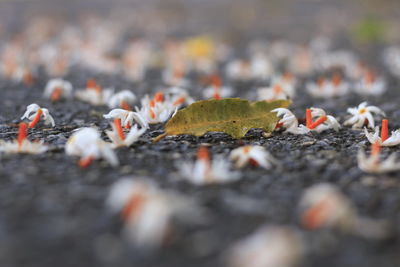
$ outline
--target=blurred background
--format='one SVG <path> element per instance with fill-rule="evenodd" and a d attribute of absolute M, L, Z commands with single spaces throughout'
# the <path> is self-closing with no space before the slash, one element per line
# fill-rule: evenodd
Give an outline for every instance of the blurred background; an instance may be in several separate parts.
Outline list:
<path fill-rule="evenodd" d="M 398 41 L 400 37 L 399 26 L 400 1 L 394 0 L 250 0 L 243 1 L 239 0 L 118 0 L 111 1 L 101 0 L 88 0 L 84 1 L 76 0 L 67 1 L 59 0 L 0 0 L 0 19 L 3 33 L 11 31 L 14 33 L 23 28 L 26 22 L 33 18 L 50 19 L 60 22 L 64 21 L 75 22 L 89 15 L 100 15 L 102 19 L 129 23 L 131 33 L 156 38 L 167 35 L 177 36 L 191 34 L 202 34 L 215 35 L 234 42 L 237 44 L 241 41 L 255 36 L 282 37 L 295 41 L 307 41 L 313 36 L 322 34 L 329 37 L 351 36 L 351 41 L 361 43 Z"/>

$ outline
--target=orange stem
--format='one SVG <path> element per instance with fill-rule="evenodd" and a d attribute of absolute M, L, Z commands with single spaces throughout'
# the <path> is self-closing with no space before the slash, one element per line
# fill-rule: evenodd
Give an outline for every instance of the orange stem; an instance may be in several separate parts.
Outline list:
<path fill-rule="evenodd" d="M 155 119 L 156 117 L 156 115 L 152 108 L 150 110 L 150 115 L 152 119 Z"/>
<path fill-rule="evenodd" d="M 209 152 L 208 148 L 203 146 L 199 148 L 197 152 L 197 158 L 200 160 L 208 160 L 210 159 Z"/>
<path fill-rule="evenodd" d="M 121 119 L 114 119 L 114 124 L 119 137 L 120 137 L 121 140 L 124 140 L 125 139 L 125 135 L 122 128 L 121 123 Z"/>
<path fill-rule="evenodd" d="M 97 85 L 96 81 L 94 79 L 90 79 L 88 80 L 87 81 L 86 88 L 95 88 Z"/>
<path fill-rule="evenodd" d="M 311 109 L 306 109 L 306 127 L 310 128 L 310 127 L 312 123 L 312 113 Z"/>
<path fill-rule="evenodd" d="M 93 162 L 94 158 L 93 156 L 88 156 L 79 160 L 79 163 L 78 163 L 81 168 L 85 168 L 87 167 Z"/>
<path fill-rule="evenodd" d="M 211 81 L 212 85 L 219 88 L 220 87 L 222 86 L 222 82 L 220 76 L 218 74 L 214 74 L 213 76 L 212 74 Z"/>
<path fill-rule="evenodd" d="M 122 100 L 121 102 L 120 100 L 120 105 L 122 109 L 126 110 L 131 111 L 131 108 L 127 101 Z"/>
<path fill-rule="evenodd" d="M 21 147 L 24 140 L 26 140 L 27 136 L 27 124 L 22 122 L 22 123 L 19 124 L 19 129 L 17 141 L 20 148 Z"/>
<path fill-rule="evenodd" d="M 342 80 L 341 75 L 339 73 L 335 73 L 334 75 L 333 73 L 332 82 L 335 87 L 337 87 L 341 84 Z"/>
<path fill-rule="evenodd" d="M 38 109 L 34 118 L 30 123 L 29 126 L 29 128 L 34 128 L 39 121 L 43 112 L 41 109 Z"/>
<path fill-rule="evenodd" d="M 371 149 L 371 155 L 375 155 L 374 156 L 379 154 L 381 149 L 381 146 L 376 142 L 377 143 L 373 143 Z"/>
<path fill-rule="evenodd" d="M 154 97 L 154 101 L 157 102 L 163 102 L 164 100 L 164 94 L 161 92 L 157 92 Z"/>
<path fill-rule="evenodd" d="M 176 106 L 180 105 L 184 103 L 186 99 L 185 97 L 182 97 L 178 98 L 178 99 L 174 101 L 173 105 Z"/>
<path fill-rule="evenodd" d="M 23 79 L 24 83 L 29 86 L 33 85 L 34 81 L 33 77 L 31 73 L 32 72 L 28 72 L 24 75 Z"/>
<path fill-rule="evenodd" d="M 306 228 L 311 229 L 316 229 L 322 226 L 326 220 L 328 216 L 327 207 L 329 203 L 328 199 L 321 201 L 310 208 L 303 213 L 302 218 L 302 223 Z"/>
<path fill-rule="evenodd" d="M 122 218 L 125 220 L 132 216 L 136 216 L 140 208 L 143 204 L 145 200 L 145 199 L 143 195 L 134 195 L 136 196 L 132 196 L 129 200 L 128 203 L 126 203 L 121 213 Z"/>
<path fill-rule="evenodd" d="M 221 98 L 220 91 L 220 87 L 214 86 L 214 91 L 213 98 L 217 100 L 220 100 Z"/>
<path fill-rule="evenodd" d="M 381 130 L 381 138 L 382 142 L 383 142 L 388 139 L 389 135 L 388 125 L 388 121 L 387 119 L 383 119 L 382 121 Z"/>
<path fill-rule="evenodd" d="M 325 116 L 321 116 L 318 120 L 314 122 L 307 128 L 312 129 L 314 129 L 315 128 L 327 120 L 327 117 Z"/>
<path fill-rule="evenodd" d="M 52 93 L 50 98 L 52 99 L 50 100 L 54 102 L 59 100 L 61 96 L 62 92 L 61 88 L 58 87 L 54 89 Z"/>

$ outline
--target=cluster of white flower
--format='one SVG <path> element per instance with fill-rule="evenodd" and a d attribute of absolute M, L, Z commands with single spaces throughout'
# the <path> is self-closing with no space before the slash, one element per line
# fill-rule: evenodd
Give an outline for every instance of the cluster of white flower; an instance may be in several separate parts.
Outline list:
<path fill-rule="evenodd" d="M 386 89 L 386 80 L 364 64 L 351 52 L 330 50 L 329 40 L 321 38 L 314 39 L 306 46 L 283 41 L 261 42 L 252 42 L 243 57 L 234 57 L 229 46 L 204 36 L 154 43 L 141 39 L 132 40 L 123 48 L 119 57 L 111 57 L 109 52 L 118 47 L 126 25 L 114 25 L 109 22 L 96 21 L 85 28 L 85 39 L 80 25 L 54 31 L 37 22 L 33 22 L 22 35 L 26 41 L 5 42 L 0 48 L 0 75 L 9 79 L 31 85 L 40 65 L 52 77 L 64 77 L 72 67 L 83 67 L 97 74 L 121 74 L 130 81 L 140 83 L 153 68 L 161 69 L 163 85 L 169 86 L 151 96 L 147 95 L 140 99 L 129 89 L 116 91 L 112 88 L 104 88 L 94 80 L 88 80 L 85 88 L 74 91 L 72 83 L 61 78 L 49 79 L 42 95 L 53 102 L 75 98 L 95 106 L 108 106 L 111 110 L 102 116 L 110 122 L 112 129 L 104 130 L 110 142 L 102 139 L 102 133 L 97 128 L 87 127 L 77 129 L 69 138 L 64 148 L 66 154 L 79 157 L 79 167 L 88 167 L 95 159 L 103 159 L 113 167 L 120 165 L 114 149 L 121 147 L 130 147 L 142 137 L 152 124 L 164 123 L 174 116 L 179 108 L 194 102 L 190 94 L 195 88 L 191 74 L 203 82 L 199 87 L 204 88 L 199 94 L 206 98 L 220 99 L 234 96 L 236 83 L 253 84 L 259 86 L 256 91 L 259 100 L 293 99 L 299 95 L 298 82 L 310 77 L 323 74 L 317 81 L 308 81 L 305 85 L 307 93 L 316 98 L 333 98 L 353 93 L 376 96 L 382 95 Z M 149 181 L 122 179 L 112 187 L 107 203 L 114 212 L 121 213 L 130 239 L 139 246 L 156 247 L 161 245 L 176 219 L 185 222 L 202 221 L 202 210 L 188 198 L 161 189 Z M 352 203 L 334 185 L 322 184 L 307 189 L 300 201 L 301 223 L 307 229 L 334 228 L 370 237 L 380 237 L 384 235 L 383 227 L 377 222 L 360 217 Z M 223 155 L 210 156 L 209 150 L 204 146 L 199 147 L 195 162 L 178 162 L 176 167 L 181 178 L 195 185 L 221 184 L 236 181 L 242 177 L 241 172 L 232 168 L 259 167 L 269 170 L 280 165 L 279 161 L 261 145 L 245 145 L 231 150 L 228 161 Z M 235 267 L 287 267 L 296 265 L 302 258 L 304 244 L 293 229 L 285 227 L 265 227 L 239 242 L 229 250 L 229 265 Z M 356 107 L 347 109 L 350 116 L 342 125 L 364 130 L 365 136 L 372 145 L 371 155 L 367 156 L 362 148 L 357 155 L 359 170 L 368 173 L 382 173 L 400 171 L 400 165 L 395 154 L 389 155 L 385 160 L 381 160 L 381 147 L 400 145 L 400 128 L 389 135 L 388 119 L 383 119 L 381 129 L 375 126 L 376 117 L 386 117 L 385 113 L 378 107 L 363 102 Z M 337 119 L 320 108 L 313 107 L 306 110 L 304 124 L 288 108 L 273 109 L 279 119 L 275 130 L 296 134 L 319 133 L 331 129 L 339 131 L 340 125 Z M 0 140 L 0 153 L 43 153 L 49 149 L 42 141 L 32 142 L 27 139 L 28 128 L 34 128 L 41 120 L 46 125 L 56 126 L 48 109 L 30 103 L 21 119 L 30 123 L 20 123 L 18 137 L 15 141 Z M 390 47 L 385 54 L 385 63 L 393 75 L 400 76 L 400 48 Z M 36 38 L 31 32 L 42 33 L 43 38 Z M 35 44 L 34 52 L 27 45 Z M 375 129 L 371 134 L 367 128 Z"/>
<path fill-rule="evenodd" d="M 299 124 L 297 119 L 293 113 L 289 110 L 285 108 L 278 108 L 271 111 L 276 112 L 278 117 L 282 117 L 279 121 L 277 125 L 277 129 L 284 129 L 284 131 L 294 134 L 305 134 L 311 131 L 322 132 L 329 129 L 339 130 L 340 126 L 336 119 L 332 116 L 326 114 L 325 110 L 318 108 L 311 108 L 306 110 L 306 125 Z"/>

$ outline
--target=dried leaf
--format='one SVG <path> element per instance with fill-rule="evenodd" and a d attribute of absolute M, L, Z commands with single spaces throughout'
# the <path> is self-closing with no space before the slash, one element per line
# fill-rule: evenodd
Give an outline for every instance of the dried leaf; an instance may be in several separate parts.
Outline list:
<path fill-rule="evenodd" d="M 279 119 L 271 110 L 280 107 L 288 107 L 291 101 L 281 100 L 269 102 L 264 101 L 252 102 L 236 98 L 228 98 L 220 100 L 205 100 L 196 102 L 181 110 L 172 118 L 167 123 L 165 127 L 165 133 L 155 138 L 155 142 L 168 135 L 189 134 L 199 136 L 211 131 L 225 132 L 235 138 L 241 138 L 252 128 L 260 128 L 267 132 L 273 131 Z"/>

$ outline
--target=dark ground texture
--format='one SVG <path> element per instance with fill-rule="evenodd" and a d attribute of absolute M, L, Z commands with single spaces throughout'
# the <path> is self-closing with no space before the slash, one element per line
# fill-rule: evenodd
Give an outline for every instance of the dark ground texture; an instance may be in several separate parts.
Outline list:
<path fill-rule="evenodd" d="M 275 133 L 269 138 L 264 138 L 259 130 L 253 130 L 243 139 L 235 140 L 222 133 L 211 133 L 199 138 L 191 136 L 168 137 L 158 143 L 152 143 L 150 139 L 162 133 L 162 125 L 156 125 L 129 148 L 121 148 L 116 151 L 121 164 L 119 168 L 112 168 L 103 161 L 96 161 L 87 169 L 80 169 L 77 165 L 77 159 L 65 155 L 63 147 L 72 130 L 84 126 L 97 126 L 103 130 L 109 127 L 101 115 L 109 111 L 107 107 L 93 107 L 88 104 L 73 100 L 53 104 L 41 97 L 47 79 L 43 74 L 32 87 L 5 81 L 0 81 L 0 138 L 9 140 L 16 137 L 18 120 L 28 104 L 37 103 L 49 109 L 56 122 L 56 128 L 50 129 L 43 126 L 29 130 L 29 139 L 42 139 L 51 146 L 50 151 L 41 155 L 2 155 L 0 161 L 0 266 L 8 267 L 21 266 L 37 267 L 58 266 L 136 266 L 167 267 L 223 266 L 223 252 L 234 242 L 246 236 L 265 223 L 293 226 L 301 232 L 307 241 L 308 249 L 303 266 L 361 266 L 366 267 L 385 266 L 400 266 L 400 178 L 397 173 L 388 175 L 365 175 L 358 169 L 356 159 L 358 148 L 363 147 L 369 150 L 369 144 L 361 132 L 343 128 L 338 132 L 329 131 L 319 134 L 295 135 Z M 105 202 L 110 186 L 121 177 L 132 176 L 153 180 L 163 188 L 172 189 L 194 198 L 207 209 L 212 218 L 207 224 L 196 227 L 178 227 L 176 237 L 166 247 L 155 253 L 141 253 L 131 247 L 122 235 L 122 222 L 105 208 Z M 381 241 L 367 240 L 350 235 L 328 230 L 312 232 L 301 229 L 298 218 L 298 202 L 304 189 L 319 182 L 329 182 L 339 186 L 354 203 L 361 215 L 390 221 L 393 226 L 393 239 Z M 262 145 L 281 161 L 281 166 L 270 170 L 248 167 L 242 170 L 242 180 L 231 184 L 197 187 L 179 180 L 174 166 L 182 160 L 194 160 L 196 150 L 202 144 L 209 144 L 213 155 L 221 154 L 227 156 L 232 149 L 244 144 Z M 357 105 L 366 98 L 356 95 L 352 95 L 330 100 L 317 100 L 309 97 L 301 84 L 291 109 L 299 116 L 303 116 L 306 107 L 313 106 L 323 108 L 344 122 L 347 107 Z M 400 127 L 399 114 L 400 90 L 395 80 L 389 77 L 390 91 L 381 97 L 367 99 L 371 104 L 380 106 L 388 115 L 391 130 Z M 146 88 L 155 88 L 150 84 L 132 85 L 117 77 L 97 76 L 78 70 L 66 77 L 76 88 L 83 87 L 87 79 L 94 76 L 103 86 L 111 85 L 116 88 L 130 88 L 141 97 Z M 238 95 L 245 98 L 250 97 L 243 88 L 252 88 L 252 84 L 235 84 Z M 383 153 L 398 152 L 399 148 L 383 148 Z"/>

